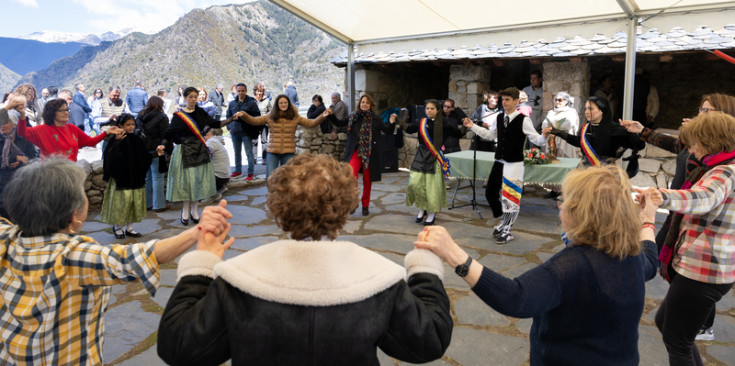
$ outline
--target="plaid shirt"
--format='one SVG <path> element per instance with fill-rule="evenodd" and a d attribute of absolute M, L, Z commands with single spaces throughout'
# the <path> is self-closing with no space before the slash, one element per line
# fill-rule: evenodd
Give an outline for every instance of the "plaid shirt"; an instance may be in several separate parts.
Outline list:
<path fill-rule="evenodd" d="M 717 284 L 726 284 L 735 282 L 735 164 L 716 166 L 703 175 L 701 179 L 688 190 L 674 190 L 662 189 L 664 200 L 662 207 L 684 214 L 681 224 L 676 253 L 672 263 L 677 273 L 696 281 Z"/>
<path fill-rule="evenodd" d="M 27 365 L 102 365 L 102 351 L 104 324 L 103 316 L 108 304 L 112 285 L 140 279 L 147 290 L 154 295 L 159 282 L 158 262 L 153 254 L 155 240 L 142 244 L 105 246 L 98 244 L 90 237 L 61 234 L 39 237 L 21 237 L 19 227 L 0 223 L 0 262 L 0 284 L 2 291 L 0 302 L 0 364 Z"/>

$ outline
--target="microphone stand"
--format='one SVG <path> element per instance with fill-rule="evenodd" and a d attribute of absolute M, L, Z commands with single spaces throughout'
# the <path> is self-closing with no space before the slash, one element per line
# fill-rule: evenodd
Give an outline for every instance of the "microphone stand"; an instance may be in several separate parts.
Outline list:
<path fill-rule="evenodd" d="M 476 175 L 477 155 L 477 151 L 479 143 L 479 137 L 475 132 L 473 140 L 473 174 L 472 179 L 470 182 L 470 186 L 472 189 L 472 198 L 469 204 L 472 208 L 478 215 L 481 220 L 482 216 L 477 204 L 476 195 Z M 453 205 L 450 209 L 462 207 L 467 206 L 467 204 L 459 206 L 454 206 L 454 198 L 452 201 Z M 480 125 L 483 122 L 479 121 L 473 120 L 473 123 Z M 459 187 L 459 181 L 455 190 L 455 195 L 456 197 L 456 192 Z"/>

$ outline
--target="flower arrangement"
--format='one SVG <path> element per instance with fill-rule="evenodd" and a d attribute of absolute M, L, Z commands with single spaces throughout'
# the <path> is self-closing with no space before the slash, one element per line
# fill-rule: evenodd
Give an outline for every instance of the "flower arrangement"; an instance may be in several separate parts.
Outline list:
<path fill-rule="evenodd" d="M 552 162 L 551 156 L 542 151 L 537 148 L 533 148 L 524 151 L 524 165 L 539 165 L 548 164 Z"/>

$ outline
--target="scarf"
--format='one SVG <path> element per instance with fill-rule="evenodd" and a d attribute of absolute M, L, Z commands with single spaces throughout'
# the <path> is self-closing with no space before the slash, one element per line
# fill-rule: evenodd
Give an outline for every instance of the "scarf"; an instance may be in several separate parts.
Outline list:
<path fill-rule="evenodd" d="M 675 274 L 673 270 L 670 266 L 675 252 L 675 244 L 679 238 L 679 232 L 683 214 L 674 212 L 667 234 L 661 249 L 658 258 L 661 263 L 660 273 L 664 279 L 670 282 Z M 683 190 L 691 188 L 706 172 L 719 165 L 725 165 L 735 160 L 735 151 L 729 151 L 707 156 L 703 159 L 702 164 L 691 171 L 681 188 Z"/>
<path fill-rule="evenodd" d="M 25 157 L 25 155 L 20 148 L 17 147 L 14 142 L 16 135 L 15 128 L 13 131 L 7 134 L 2 134 L 4 139 L 4 143 L 2 151 L 2 156 L 0 162 L 0 168 L 4 169 L 8 168 L 9 164 L 10 156 L 16 156 L 21 155 Z"/>
<path fill-rule="evenodd" d="M 358 151 L 358 155 L 361 159 L 363 171 L 369 168 L 369 161 L 371 153 L 372 128 L 373 113 L 370 111 L 357 111 L 350 115 L 348 130 L 351 131 L 353 123 L 357 120 L 361 121 L 360 128 L 358 132 L 358 143 L 357 147 Z"/>
<path fill-rule="evenodd" d="M 445 157 L 441 151 L 440 147 L 437 147 L 435 141 L 432 141 L 429 131 L 428 123 L 429 119 L 427 118 L 422 118 L 420 121 L 419 132 L 419 136 L 431 154 L 437 161 L 440 165 L 445 177 L 449 177 L 450 172 L 449 170 L 451 166 L 449 160 Z M 435 125 L 435 132 L 436 128 L 437 121 L 434 121 Z"/>

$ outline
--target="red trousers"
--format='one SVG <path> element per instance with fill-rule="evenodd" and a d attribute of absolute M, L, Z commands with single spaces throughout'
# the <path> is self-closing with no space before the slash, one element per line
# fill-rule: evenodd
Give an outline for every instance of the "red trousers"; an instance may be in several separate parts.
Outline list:
<path fill-rule="evenodd" d="M 361 202 L 363 207 L 368 207 L 370 202 L 371 182 L 370 170 L 369 167 L 367 169 L 363 169 L 363 192 Z M 354 176 L 359 179 L 358 173 L 359 173 L 362 163 L 362 161 L 356 149 L 353 153 L 350 159 L 349 163 L 353 170 Z"/>

